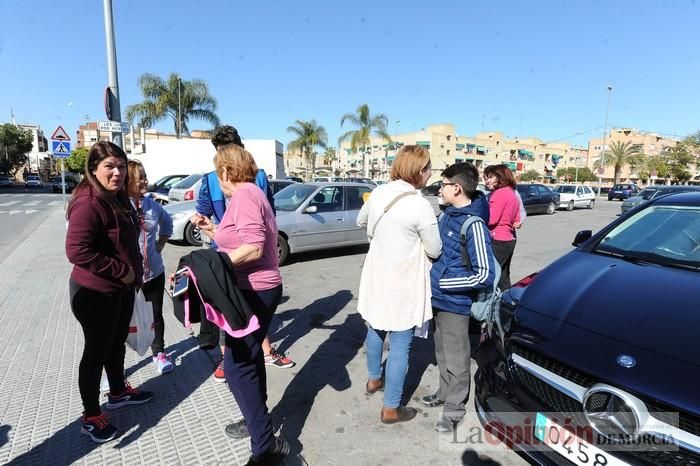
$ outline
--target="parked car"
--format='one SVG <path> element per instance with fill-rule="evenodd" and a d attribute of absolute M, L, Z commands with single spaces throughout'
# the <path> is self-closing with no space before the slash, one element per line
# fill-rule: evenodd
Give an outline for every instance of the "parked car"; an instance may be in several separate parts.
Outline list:
<path fill-rule="evenodd" d="M 624 200 L 621 206 L 621 214 L 623 214 L 635 207 L 658 196 L 679 192 L 694 191 L 700 190 L 700 186 L 684 185 L 673 185 L 669 186 L 661 185 L 652 185 L 643 189 L 636 195 Z"/>
<path fill-rule="evenodd" d="M 609 465 L 614 464 L 697 464 L 700 459 L 700 399 L 696 382 L 700 365 L 700 314 L 694 298 L 700 282 L 700 193 L 688 192 L 655 198 L 592 235 L 590 230 L 579 232 L 574 241 L 576 249 L 505 291 L 493 326 L 476 351 L 475 404 L 481 423 L 537 464 Z M 669 445 L 649 444 L 649 436 L 660 442 L 659 433 Z M 528 432 L 527 437 L 515 438 L 518 432 Z M 647 437 L 647 444 L 634 443 Z"/>
<path fill-rule="evenodd" d="M 360 183 L 366 184 L 371 186 L 376 187 L 376 183 L 370 179 L 369 178 L 355 177 L 349 177 L 344 179 L 345 182 Z"/>
<path fill-rule="evenodd" d="M 168 175 L 161 178 L 155 182 L 148 185 L 148 191 L 158 193 L 167 196 L 171 188 L 180 181 L 186 178 L 189 175 L 183 174 L 177 174 L 175 175 Z"/>
<path fill-rule="evenodd" d="M 446 205 L 444 205 L 442 200 L 439 196 L 439 190 L 442 185 L 442 181 L 436 181 L 421 190 L 422 195 L 430 202 L 436 215 L 440 215 L 441 211 L 445 209 Z M 477 189 L 484 193 L 488 193 L 487 192 L 485 185 L 479 182 Z"/>
<path fill-rule="evenodd" d="M 291 180 L 283 179 L 281 180 L 277 179 L 273 179 L 268 181 L 268 182 L 272 189 L 273 195 L 275 194 L 284 188 L 292 184 L 295 184 L 296 182 Z"/>
<path fill-rule="evenodd" d="M 14 183 L 12 181 L 9 177 L 5 176 L 0 176 L 0 187 L 12 187 Z"/>
<path fill-rule="evenodd" d="M 169 214 L 173 222 L 173 233 L 169 240 L 178 241 L 184 241 L 193 246 L 200 246 L 202 243 L 202 234 L 199 229 L 192 224 L 189 219 L 192 215 L 196 213 L 196 201 L 186 201 L 169 204 L 164 206 L 164 210 Z"/>
<path fill-rule="evenodd" d="M 74 189 L 78 182 L 74 179 L 72 177 L 64 176 L 65 183 L 63 183 L 61 176 L 55 176 L 50 179 L 52 186 L 52 192 L 57 193 L 63 193 L 63 185 L 65 184 L 65 192 L 70 193 Z"/>
<path fill-rule="evenodd" d="M 560 205 L 560 195 L 543 184 L 518 184 L 516 188 L 522 200 L 525 210 L 528 215 L 538 213 L 545 213 L 549 215 L 553 215 L 555 211 Z"/>
<path fill-rule="evenodd" d="M 315 182 L 330 182 L 330 178 L 328 177 L 315 177 L 310 181 Z"/>
<path fill-rule="evenodd" d="M 43 187 L 43 183 L 40 177 L 36 175 L 29 175 L 25 180 L 25 188 L 37 187 L 39 188 Z"/>
<path fill-rule="evenodd" d="M 611 201 L 616 199 L 623 200 L 635 195 L 639 193 L 640 189 L 637 185 L 633 183 L 627 184 L 616 184 L 612 187 L 608 193 L 608 200 Z"/>
<path fill-rule="evenodd" d="M 293 181 L 298 183 L 302 183 L 304 182 L 302 178 L 294 176 L 288 176 L 284 178 L 284 179 Z"/>
<path fill-rule="evenodd" d="M 201 186 L 201 180 L 204 174 L 192 174 L 181 180 L 171 187 L 168 193 L 168 197 L 171 202 L 188 201 L 197 199 L 199 194 L 199 190 Z"/>
<path fill-rule="evenodd" d="M 278 241 L 280 264 L 284 264 L 290 255 L 299 252 L 363 244 L 368 243 L 366 230 L 357 226 L 356 219 L 363 204 L 363 194 L 371 192 L 374 186 L 366 184 L 342 182 L 333 183 L 311 183 L 290 185 L 278 192 L 274 197 L 279 232 Z"/>
<path fill-rule="evenodd" d="M 571 211 L 576 207 L 585 207 L 593 210 L 597 196 L 591 187 L 582 185 L 559 185 L 554 190 L 560 197 L 559 208 L 565 208 L 569 211 Z"/>
<path fill-rule="evenodd" d="M 344 178 L 340 177 L 332 177 L 330 181 L 333 182 L 343 182 L 344 180 Z"/>

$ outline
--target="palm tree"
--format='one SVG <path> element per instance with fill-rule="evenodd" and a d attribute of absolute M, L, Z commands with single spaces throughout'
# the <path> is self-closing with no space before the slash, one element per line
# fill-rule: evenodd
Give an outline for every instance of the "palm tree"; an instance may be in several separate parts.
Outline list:
<path fill-rule="evenodd" d="M 288 143 L 288 149 L 300 152 L 307 163 L 311 161 L 312 167 L 312 173 L 315 173 L 316 154 L 313 150 L 317 147 L 325 149 L 327 146 L 327 133 L 325 128 L 314 120 L 308 121 L 300 120 L 296 120 L 295 125 L 287 127 L 287 132 L 293 133 L 297 138 Z"/>
<path fill-rule="evenodd" d="M 359 147 L 363 147 L 363 168 L 365 177 L 369 176 L 368 166 L 366 162 L 368 147 L 370 155 L 372 151 L 371 142 L 372 133 L 390 143 L 391 138 L 387 131 L 388 119 L 383 113 L 372 115 L 367 104 L 362 104 L 357 108 L 356 113 L 347 113 L 341 117 L 341 128 L 346 121 L 348 121 L 355 125 L 358 129 L 345 132 L 339 139 L 339 143 L 349 139 L 352 152 L 356 152 Z"/>
<path fill-rule="evenodd" d="M 614 184 L 618 183 L 620 173 L 623 167 L 627 165 L 634 166 L 638 166 L 640 163 L 643 156 L 636 147 L 629 142 L 625 142 L 613 141 L 610 146 L 610 150 L 605 152 L 603 155 L 603 162 L 605 166 L 614 166 Z M 601 160 L 597 160 L 594 164 L 594 168 L 598 168 L 601 164 Z"/>
<path fill-rule="evenodd" d="M 173 120 L 176 134 L 180 137 L 183 133 L 189 135 L 188 123 L 190 119 L 197 119 L 207 121 L 215 127 L 219 125 L 219 119 L 215 112 L 217 105 L 216 99 L 210 95 L 207 84 L 202 80 L 196 79 L 189 81 L 182 80 L 179 75 L 172 72 L 166 81 L 158 76 L 146 73 L 139 77 L 138 84 L 144 98 L 143 102 L 128 106 L 126 110 L 126 118 L 131 124 L 137 118 L 141 127 L 149 128 L 158 122 L 169 117 Z"/>

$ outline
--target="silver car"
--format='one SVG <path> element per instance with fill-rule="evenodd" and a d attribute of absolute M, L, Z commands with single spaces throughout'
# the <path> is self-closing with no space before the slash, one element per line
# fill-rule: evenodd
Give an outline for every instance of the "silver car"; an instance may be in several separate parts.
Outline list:
<path fill-rule="evenodd" d="M 371 192 L 374 186 L 367 184 L 348 182 L 293 184 L 279 191 L 274 197 L 279 232 L 278 245 L 280 264 L 285 264 L 290 254 L 300 252 L 364 244 L 368 242 L 366 230 L 357 226 L 356 222 L 357 216 L 363 204 L 363 194 Z"/>
<path fill-rule="evenodd" d="M 194 226 L 190 221 L 190 217 L 196 212 L 196 201 L 187 201 L 168 204 L 162 208 L 169 214 L 173 222 L 173 233 L 169 240 L 181 241 L 185 241 L 191 245 L 199 247 L 202 243 L 202 234 L 199 229 Z"/>
<path fill-rule="evenodd" d="M 624 200 L 623 201 L 621 207 L 621 214 L 625 214 L 626 212 L 639 205 L 647 202 L 659 196 L 667 194 L 700 190 L 700 186 L 686 185 L 650 185 L 635 195 Z"/>
<path fill-rule="evenodd" d="M 198 197 L 201 184 L 201 180 L 204 174 L 192 174 L 181 180 L 171 187 L 168 193 L 168 197 L 171 202 L 188 201 L 196 200 Z"/>

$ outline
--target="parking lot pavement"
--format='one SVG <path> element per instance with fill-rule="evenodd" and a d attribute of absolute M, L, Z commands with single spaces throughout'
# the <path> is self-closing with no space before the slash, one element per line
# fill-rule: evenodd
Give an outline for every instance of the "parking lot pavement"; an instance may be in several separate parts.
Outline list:
<path fill-rule="evenodd" d="M 178 367 L 170 374 L 159 377 L 149 361 L 127 350 L 127 376 L 157 394 L 151 403 L 114 412 L 113 422 L 124 430 L 121 438 L 100 447 L 79 434 L 80 399 L 77 390 L 77 367 L 82 346 L 81 331 L 70 311 L 67 293 L 69 269 L 62 247 L 65 228 L 62 209 L 55 209 L 17 247 L 0 258 L 0 342 L 0 462 L 22 464 L 242 464 L 248 457 L 247 441 L 233 441 L 223 434 L 225 424 L 241 416 L 225 384 L 216 383 L 210 378 L 217 356 L 197 349 L 195 340 L 173 319 L 171 305 L 166 301 L 166 344 Z M 366 249 L 362 247 L 294 256 L 282 270 L 285 286 L 284 298 L 269 333 L 274 344 L 298 363 L 293 369 L 270 368 L 268 375 L 269 406 L 279 431 L 301 454 L 287 464 L 524 464 L 520 457 L 500 444 L 487 446 L 435 433 L 432 429 L 440 410 L 422 408 L 417 399 L 436 390 L 437 372 L 430 340 L 415 340 L 407 382 L 408 403 L 421 410 L 415 422 L 391 426 L 380 424 L 381 394 L 365 396 L 366 369 L 363 343 L 366 326 L 355 310 L 360 271 Z M 568 250 L 575 233 L 583 228 L 596 230 L 615 218 L 620 203 L 603 201 L 593 209 L 529 217 L 519 236 L 512 268 L 514 280 L 542 267 Z M 175 268 L 178 258 L 193 248 L 168 244 L 164 252 L 169 271 Z M 464 427 L 478 427 L 471 402 Z"/>

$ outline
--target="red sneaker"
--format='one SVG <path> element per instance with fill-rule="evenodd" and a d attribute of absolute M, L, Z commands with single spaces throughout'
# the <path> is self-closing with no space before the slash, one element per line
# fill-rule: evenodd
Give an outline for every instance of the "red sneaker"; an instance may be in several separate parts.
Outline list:
<path fill-rule="evenodd" d="M 225 377 L 224 368 L 224 359 L 222 358 L 220 362 L 217 366 L 214 372 L 214 380 L 218 382 L 224 382 L 226 381 Z"/>
<path fill-rule="evenodd" d="M 289 368 L 294 366 L 295 362 L 288 358 L 283 354 L 277 352 L 276 348 L 272 348 L 269 355 L 265 355 L 265 362 L 266 366 L 273 366 L 279 368 Z"/>

